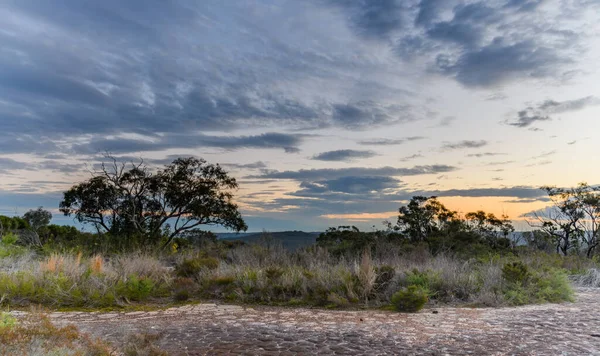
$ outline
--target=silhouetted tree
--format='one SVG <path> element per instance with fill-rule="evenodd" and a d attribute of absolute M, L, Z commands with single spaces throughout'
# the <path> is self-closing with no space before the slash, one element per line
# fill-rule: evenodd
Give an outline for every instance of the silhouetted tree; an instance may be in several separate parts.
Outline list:
<path fill-rule="evenodd" d="M 529 224 L 542 230 L 554 238 L 556 251 L 566 256 L 570 250 L 579 250 L 584 244 L 588 258 L 592 256 L 599 242 L 600 224 L 600 187 L 593 187 L 581 182 L 577 187 L 567 189 L 547 186 L 540 188 L 547 192 L 553 206 L 541 211 L 531 213 L 532 220 L 528 220 Z"/>
<path fill-rule="evenodd" d="M 136 235 L 155 241 L 165 237 L 165 246 L 171 242 L 173 238 L 184 232 L 202 225 L 220 225 L 236 231 L 246 230 L 247 226 L 242 218 L 237 205 L 233 203 L 232 191 L 238 187 L 236 180 L 228 175 L 219 165 L 208 164 L 203 159 L 189 158 L 180 158 L 154 173 L 143 163 L 118 164 L 116 158 L 106 155 L 112 162 L 109 166 L 102 164 L 101 168 L 87 181 L 74 186 L 64 194 L 64 198 L 60 205 L 60 210 L 67 216 L 74 215 L 79 222 L 91 224 L 100 232 L 107 232 L 115 236 L 131 236 Z"/>
<path fill-rule="evenodd" d="M 457 212 L 449 210 L 434 197 L 414 196 L 407 205 L 399 208 L 399 214 L 396 226 L 391 227 L 396 231 L 399 231 L 413 242 L 417 242 L 426 241 L 428 237 L 436 234 L 449 225 L 458 220 Z"/>

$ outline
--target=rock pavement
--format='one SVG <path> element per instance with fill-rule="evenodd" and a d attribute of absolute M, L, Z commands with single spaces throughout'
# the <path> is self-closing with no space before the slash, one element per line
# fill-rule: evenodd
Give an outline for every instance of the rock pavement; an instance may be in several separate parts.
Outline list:
<path fill-rule="evenodd" d="M 92 313 L 76 312 L 52 313 L 49 317 L 58 324 L 76 324 L 81 330 L 111 341 L 122 340 L 128 333 L 160 333 L 159 346 L 172 355 L 476 355 L 600 355 L 600 289 L 578 289 L 576 303 L 536 305 L 512 308 L 460 308 L 446 307 L 424 310 L 415 314 L 406 314 L 373 310 L 363 311 L 339 311 L 298 308 L 250 307 L 210 304 L 189 305 L 160 311 L 116 313 Z"/>

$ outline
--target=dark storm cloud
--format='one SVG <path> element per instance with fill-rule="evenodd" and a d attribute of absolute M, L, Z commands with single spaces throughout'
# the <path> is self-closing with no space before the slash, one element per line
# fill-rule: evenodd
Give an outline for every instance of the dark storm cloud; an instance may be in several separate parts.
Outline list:
<path fill-rule="evenodd" d="M 211 147 L 232 150 L 247 148 L 276 149 L 282 149 L 289 153 L 295 153 L 299 151 L 298 146 L 306 135 L 296 134 L 295 135 L 279 133 L 265 133 L 265 134 L 249 136 L 211 136 L 200 134 L 170 134 L 146 140 L 129 138 L 99 139 L 94 139 L 90 142 L 85 144 L 78 144 L 73 146 L 74 151 L 81 154 L 93 154 L 108 151 L 112 153 L 127 153 L 147 151 L 158 151 L 168 149 L 183 148 Z"/>
<path fill-rule="evenodd" d="M 478 148 L 486 146 L 488 144 L 487 141 L 483 140 L 464 140 L 462 141 L 453 143 L 449 143 L 445 144 L 442 146 L 442 150 L 452 150 L 463 149 Z"/>
<path fill-rule="evenodd" d="M 287 179 L 303 181 L 330 179 L 352 176 L 410 176 L 441 173 L 455 171 L 456 167 L 445 165 L 429 165 L 425 166 L 415 166 L 411 168 L 398 168 L 392 167 L 370 168 L 361 167 L 341 168 L 336 169 L 332 168 L 320 169 L 302 169 L 298 171 L 267 171 L 262 174 L 250 176 L 245 178 L 257 178 L 262 179 L 266 178 L 275 179 Z"/>
<path fill-rule="evenodd" d="M 373 151 L 363 150 L 357 150 L 345 149 L 343 150 L 339 150 L 323 152 L 316 155 L 312 157 L 313 160 L 330 161 L 347 161 L 345 162 L 353 161 L 359 159 L 375 157 L 377 153 Z"/>

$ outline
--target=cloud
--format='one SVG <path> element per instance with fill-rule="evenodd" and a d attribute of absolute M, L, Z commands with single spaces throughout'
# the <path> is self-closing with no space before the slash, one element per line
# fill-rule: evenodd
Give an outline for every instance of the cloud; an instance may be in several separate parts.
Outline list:
<path fill-rule="evenodd" d="M 387 38 L 393 33 L 401 29 L 403 25 L 403 13 L 402 2 L 398 0 L 360 0 L 354 1 L 334 0 L 330 0 L 330 3 L 340 6 L 349 12 L 349 21 L 350 25 L 359 35 L 374 39 Z"/>
<path fill-rule="evenodd" d="M 390 105 L 381 105 L 371 101 L 361 101 L 361 102 L 342 104 L 336 104 L 332 105 L 332 121 L 338 126 L 349 128 L 354 127 L 362 127 L 377 126 L 385 124 L 414 121 L 418 119 L 411 115 L 408 106 Z M 398 116 L 399 112 L 404 114 Z"/>
<path fill-rule="evenodd" d="M 510 160 L 508 161 L 504 161 L 490 162 L 485 165 L 489 166 L 493 166 L 504 165 L 516 162 L 514 160 Z"/>
<path fill-rule="evenodd" d="M 486 146 L 488 144 L 487 141 L 483 140 L 464 140 L 459 142 L 453 143 L 447 143 L 442 146 L 442 150 L 452 150 L 463 149 L 478 148 Z"/>
<path fill-rule="evenodd" d="M 549 100 L 545 101 L 538 105 L 538 110 L 553 114 L 556 113 L 564 113 L 569 112 L 578 111 L 590 106 L 596 106 L 600 105 L 600 98 L 593 96 L 588 96 L 577 99 L 561 101 Z"/>
<path fill-rule="evenodd" d="M 397 139 L 391 139 L 385 138 L 375 139 L 363 140 L 358 142 L 359 144 L 364 145 L 383 146 L 400 145 L 410 141 L 414 141 L 421 140 L 425 139 L 427 137 L 419 136 L 411 136 L 413 137 L 408 137 Z"/>
<path fill-rule="evenodd" d="M 180 134 L 165 134 L 161 136 L 155 136 L 147 139 L 125 138 L 96 138 L 87 143 L 73 145 L 73 151 L 82 154 L 93 154 L 108 151 L 112 153 L 128 153 L 148 151 L 157 151 L 169 149 L 206 147 L 219 148 L 227 150 L 233 150 L 245 148 L 270 149 L 282 149 L 286 152 L 291 153 L 296 153 L 300 151 L 298 147 L 306 136 L 302 134 L 267 133 L 258 135 L 244 136 L 211 136 L 198 133 L 182 133 Z"/>
<path fill-rule="evenodd" d="M 464 52 L 456 60 L 444 55 L 438 55 L 436 65 L 442 73 L 453 76 L 461 83 L 468 87 L 488 87 L 498 85 L 518 77 L 533 78 L 539 78 L 551 76 L 555 73 L 555 69 L 559 66 L 572 62 L 570 58 L 561 55 L 556 51 L 530 40 L 525 40 L 514 43 L 509 43 L 502 37 L 497 37 L 489 45 Z"/>
<path fill-rule="evenodd" d="M 267 167 L 266 163 L 261 161 L 257 161 L 257 162 L 245 164 L 225 163 L 221 164 L 221 166 L 237 169 L 262 169 Z"/>
<path fill-rule="evenodd" d="M 425 157 L 421 154 L 414 154 L 412 155 L 403 157 L 399 160 L 402 162 L 404 162 L 418 158 Z"/>
<path fill-rule="evenodd" d="M 296 171 L 266 171 L 259 175 L 253 175 L 244 178 L 271 179 L 287 179 L 303 181 L 330 179 L 352 176 L 411 176 L 441 173 L 455 171 L 456 167 L 445 165 L 428 165 L 426 166 L 415 166 L 411 168 L 397 168 L 393 167 L 369 168 L 362 167 L 340 168 L 310 169 L 303 169 Z"/>
<path fill-rule="evenodd" d="M 523 186 L 514 186 L 516 187 L 498 188 L 483 188 L 461 189 L 453 189 L 441 191 L 434 191 L 422 192 L 422 195 L 444 197 L 505 197 L 528 198 L 540 198 L 547 195 L 544 191 L 538 188 Z"/>
<path fill-rule="evenodd" d="M 322 180 L 311 182 L 302 182 L 300 185 L 300 190 L 289 195 L 296 196 L 317 196 L 322 193 L 331 192 L 354 194 L 368 194 L 374 192 L 380 192 L 387 189 L 398 188 L 400 181 L 392 177 L 374 176 L 347 176 L 329 180 Z"/>
<path fill-rule="evenodd" d="M 451 6 L 456 3 L 456 1 L 450 0 L 421 0 L 418 6 L 418 12 L 415 20 L 415 24 L 422 26 L 427 26 L 431 25 L 434 21 L 438 19 L 442 12 L 447 8 Z"/>
<path fill-rule="evenodd" d="M 509 125 L 518 127 L 522 128 L 527 127 L 537 122 L 543 121 L 547 121 L 551 120 L 549 116 L 536 115 L 529 112 L 531 110 L 524 110 L 518 112 L 518 117 L 516 121 L 509 123 Z"/>
<path fill-rule="evenodd" d="M 427 31 L 427 35 L 431 38 L 437 40 L 451 42 L 470 47 L 477 45 L 481 39 L 481 32 L 469 24 L 465 23 L 439 22 Z"/>
<path fill-rule="evenodd" d="M 347 149 L 343 150 L 339 150 L 324 152 L 318 154 L 312 157 L 313 160 L 330 161 L 346 161 L 346 162 L 364 158 L 369 158 L 373 157 L 377 155 L 374 151 L 360 150 L 354 150 Z"/>
<path fill-rule="evenodd" d="M 467 157 L 475 157 L 479 158 L 484 157 L 491 157 L 496 156 L 507 155 L 506 153 L 490 152 L 486 152 L 482 153 L 468 154 Z"/>
<path fill-rule="evenodd" d="M 600 98 L 593 96 L 588 96 L 577 99 L 561 101 L 551 100 L 547 100 L 538 104 L 534 107 L 530 106 L 523 110 L 519 111 L 517 119 L 509 124 L 510 125 L 523 128 L 524 127 L 528 127 L 536 122 L 543 121 L 549 121 L 553 119 L 548 115 L 578 111 L 590 106 L 595 106 L 600 105 Z"/>
<path fill-rule="evenodd" d="M 385 177 L 378 178 L 359 176 L 360 177 L 348 176 L 332 180 L 326 179 L 306 181 L 302 183 L 299 190 L 288 194 L 287 198 L 277 198 L 267 201 L 256 203 L 262 208 L 275 210 L 291 206 L 298 207 L 294 214 L 301 214 L 314 217 L 322 215 L 361 214 L 367 212 L 371 214 L 387 213 L 396 209 L 414 196 L 463 197 L 477 198 L 482 197 L 505 197 L 526 202 L 547 201 L 546 193 L 541 189 L 525 186 L 521 186 L 498 188 L 479 188 L 440 190 L 412 190 L 400 189 L 400 183 Z"/>
<path fill-rule="evenodd" d="M 441 119 L 438 125 L 440 127 L 447 127 L 452 125 L 452 123 L 456 121 L 456 117 L 455 117 L 448 116 Z"/>

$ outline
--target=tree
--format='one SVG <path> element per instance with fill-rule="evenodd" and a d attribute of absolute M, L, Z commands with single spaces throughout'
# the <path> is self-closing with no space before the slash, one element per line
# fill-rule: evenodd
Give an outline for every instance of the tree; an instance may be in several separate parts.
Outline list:
<path fill-rule="evenodd" d="M 43 207 L 39 207 L 38 209 L 34 210 L 33 209 L 28 211 L 23 215 L 23 219 L 24 219 L 29 223 L 30 227 L 33 231 L 38 232 L 40 228 L 49 225 L 52 218 L 52 214 L 48 211 L 43 209 Z"/>
<path fill-rule="evenodd" d="M 497 248 L 500 241 L 513 242 L 509 239 L 511 232 L 512 234 L 515 230 L 511 222 L 506 215 L 501 216 L 501 218 L 496 217 L 494 214 L 485 212 L 480 210 L 481 211 L 471 212 L 466 214 L 465 217 L 467 225 L 471 230 L 486 239 L 487 243 L 493 248 Z M 514 244 L 519 243 L 516 240 Z"/>
<path fill-rule="evenodd" d="M 457 213 L 448 209 L 434 197 L 414 196 L 407 205 L 399 208 L 399 214 L 396 226 L 392 227 L 395 231 L 399 231 L 413 242 L 417 242 L 426 241 L 429 236 L 436 234 L 454 221 L 458 220 Z"/>
<path fill-rule="evenodd" d="M 74 215 L 79 222 L 93 225 L 99 232 L 106 232 L 116 236 L 140 236 L 144 239 L 156 242 L 166 236 L 164 246 L 168 245 L 175 236 L 202 225 L 220 225 L 236 231 L 247 231 L 247 226 L 233 201 L 232 191 L 238 188 L 236 180 L 228 175 L 219 165 L 208 164 L 205 160 L 193 158 L 179 158 L 154 173 L 142 161 L 138 163 L 120 163 L 109 155 L 105 156 L 112 161 L 110 165 L 102 164 L 100 170 L 95 172 L 89 180 L 76 185 L 66 192 L 60 204 L 60 210 L 67 216 Z"/>
<path fill-rule="evenodd" d="M 556 251 L 566 256 L 570 250 L 578 250 L 584 246 L 587 257 L 592 257 L 599 243 L 600 223 L 600 187 L 593 187 L 581 182 L 577 187 L 567 189 L 547 186 L 540 188 L 547 192 L 552 203 L 552 207 L 529 214 L 534 219 L 529 221 L 529 225 L 539 228 L 554 238 Z"/>

